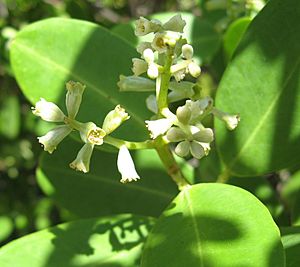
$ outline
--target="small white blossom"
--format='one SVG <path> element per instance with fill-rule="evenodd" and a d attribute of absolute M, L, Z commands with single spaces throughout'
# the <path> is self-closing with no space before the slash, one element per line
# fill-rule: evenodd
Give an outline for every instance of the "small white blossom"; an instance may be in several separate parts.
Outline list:
<path fill-rule="evenodd" d="M 103 123 L 102 128 L 105 132 L 107 134 L 111 133 L 112 132 L 119 127 L 122 123 L 130 118 L 130 117 L 127 112 L 126 114 L 124 107 L 123 109 L 120 105 L 117 105 L 114 110 L 110 111 L 106 116 Z"/>
<path fill-rule="evenodd" d="M 173 47 L 175 46 L 177 41 L 181 38 L 180 34 L 179 34 L 175 32 L 168 31 L 166 32 L 160 32 L 156 33 L 152 42 L 152 47 L 159 53 L 165 53 L 168 49 L 168 47 Z"/>
<path fill-rule="evenodd" d="M 153 63 L 149 64 L 147 72 L 148 77 L 152 79 L 156 79 L 158 77 L 159 73 L 158 65 L 156 63 Z"/>
<path fill-rule="evenodd" d="M 191 154 L 194 158 L 201 159 L 204 155 L 205 157 L 205 151 L 202 145 L 198 142 L 193 140 L 194 141 L 190 142 L 190 150 Z"/>
<path fill-rule="evenodd" d="M 178 156 L 183 157 L 187 156 L 189 154 L 190 146 L 189 141 L 185 141 L 187 140 L 180 142 L 175 148 L 175 152 Z"/>
<path fill-rule="evenodd" d="M 184 44 L 182 47 L 182 54 L 184 58 L 188 60 L 192 59 L 193 55 L 193 48 L 192 46 L 188 44 Z"/>
<path fill-rule="evenodd" d="M 240 116 L 235 114 L 236 115 L 232 115 L 225 112 L 219 110 L 215 108 L 212 109 L 212 114 L 216 116 L 219 119 L 225 122 L 228 129 L 230 130 L 234 130 L 237 126 L 240 120 Z"/>
<path fill-rule="evenodd" d="M 155 139 L 156 138 L 160 135 L 161 135 L 167 132 L 173 124 L 174 122 L 175 121 L 167 118 L 163 118 L 161 119 L 156 120 L 150 121 L 152 120 L 145 121 L 147 127 L 150 132 L 150 134 L 151 138 Z"/>
<path fill-rule="evenodd" d="M 186 139 L 186 135 L 180 128 L 176 127 L 171 127 L 168 131 L 166 136 L 169 141 L 172 142 L 178 142 L 182 141 Z"/>
<path fill-rule="evenodd" d="M 106 133 L 105 131 L 92 122 L 87 122 L 89 123 L 82 123 L 80 127 L 80 135 L 83 142 L 98 145 L 102 145 L 103 143 L 103 138 L 105 137 Z"/>
<path fill-rule="evenodd" d="M 132 59 L 133 65 L 132 70 L 135 76 L 139 76 L 141 74 L 145 73 L 147 71 L 148 67 L 148 66 L 147 62 L 141 59 L 135 58 Z"/>
<path fill-rule="evenodd" d="M 51 102 L 46 101 L 45 99 L 41 98 L 40 101 L 38 101 L 33 109 L 33 114 L 42 118 L 43 120 L 51 122 L 63 122 L 65 117 L 64 113 L 63 113 L 57 105 Z"/>
<path fill-rule="evenodd" d="M 72 129 L 72 128 L 66 125 L 60 125 L 62 126 L 58 126 L 51 130 L 45 135 L 40 137 L 38 137 L 38 141 L 43 145 L 45 151 L 49 152 L 51 155 L 55 149 L 56 149 L 58 145 L 65 137 L 71 133 Z"/>
<path fill-rule="evenodd" d="M 148 64 L 150 64 L 154 62 L 154 51 L 153 53 L 152 49 L 148 48 L 143 51 L 143 56 L 145 60 Z"/>
<path fill-rule="evenodd" d="M 89 172 L 89 169 L 90 161 L 94 146 L 94 144 L 88 143 L 86 143 L 80 150 L 77 155 L 76 159 L 72 162 L 71 162 L 69 166 L 73 169 L 78 170 L 76 171 L 81 171 L 85 173 Z"/>
<path fill-rule="evenodd" d="M 173 16 L 170 20 L 163 24 L 163 27 L 164 29 L 169 31 L 180 32 L 182 33 L 184 28 L 186 24 L 186 23 L 182 18 L 180 14 L 176 14 L 178 15 Z"/>
<path fill-rule="evenodd" d="M 141 177 L 137 174 L 134 163 L 130 154 L 129 151 L 125 145 L 122 145 L 119 150 L 117 162 L 118 171 L 120 172 L 122 177 L 120 181 L 121 183 L 125 183 L 135 181 L 137 181 Z"/>
<path fill-rule="evenodd" d="M 74 119 L 76 116 L 78 112 L 82 99 L 82 95 L 85 89 L 85 86 L 78 82 L 70 81 L 66 84 L 67 91 L 66 98 L 66 106 L 68 114 L 68 117 Z"/>
<path fill-rule="evenodd" d="M 200 73 L 201 73 L 201 69 L 199 65 L 196 63 L 192 61 L 192 63 L 191 61 L 188 65 L 188 70 L 191 75 L 195 78 L 199 77 Z"/>
<path fill-rule="evenodd" d="M 143 17 L 140 17 L 135 23 L 135 35 L 138 36 L 143 36 L 148 34 L 149 33 L 158 31 L 161 27 L 161 23 L 157 20 L 153 20 L 149 21 L 149 20 Z"/>

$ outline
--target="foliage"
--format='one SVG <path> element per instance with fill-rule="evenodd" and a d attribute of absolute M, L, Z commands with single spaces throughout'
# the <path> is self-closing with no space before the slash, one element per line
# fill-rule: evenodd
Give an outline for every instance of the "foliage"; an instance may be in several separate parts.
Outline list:
<path fill-rule="evenodd" d="M 141 15 L 138 7 L 124 1 L 85 1 L 8 1 L 1 5 L 1 61 L 0 140 L 0 240 L 4 245 L 0 250 L 0 266 L 44 267 L 49 266 L 245 266 L 298 266 L 300 209 L 299 141 L 299 60 L 298 45 L 300 40 L 299 29 L 300 5 L 297 0 L 270 0 L 263 9 L 264 1 L 188 1 L 185 6 L 174 1 L 167 1 L 156 11 L 151 3 L 145 6 L 149 20 L 134 23 L 131 17 Z M 50 114 L 42 114 L 40 97 L 52 102 L 61 108 L 63 119 L 55 120 L 69 128 L 71 133 L 56 149 L 45 141 L 45 135 L 53 126 L 53 122 L 38 120 L 30 111 L 30 106 L 35 106 L 34 113 L 44 119 Z M 151 42 L 171 26 L 167 22 L 176 17 L 176 32 L 180 32 L 181 21 L 172 8 L 180 12 L 187 24 L 182 38 L 172 43 L 154 59 L 149 51 L 136 49 L 143 42 Z M 154 35 L 133 34 L 141 22 L 152 23 Z M 133 66 L 134 77 L 131 73 L 131 59 L 144 61 L 146 75 Z M 87 121 L 95 123 L 92 130 L 106 132 L 96 141 L 90 138 L 90 124 L 80 124 Z M 197 120 L 192 120 L 191 103 L 200 103 L 206 107 L 198 109 Z M 93 156 L 79 154 L 74 158 L 83 145 L 92 145 Z M 67 106 L 75 90 L 83 98 L 75 104 Z M 198 137 L 201 132 L 201 147 L 192 146 Z M 38 139 L 46 151 L 42 153 L 35 136 L 42 136 Z M 194 47 L 194 55 L 190 56 L 190 48 L 185 41 Z M 158 128 L 153 126 L 161 119 L 164 123 Z M 187 129 L 197 129 L 190 136 Z M 181 64 L 186 80 L 182 81 Z M 202 65 L 200 75 L 196 63 Z M 156 24 L 159 19 L 166 24 Z M 80 83 L 66 83 L 72 80 Z"/>

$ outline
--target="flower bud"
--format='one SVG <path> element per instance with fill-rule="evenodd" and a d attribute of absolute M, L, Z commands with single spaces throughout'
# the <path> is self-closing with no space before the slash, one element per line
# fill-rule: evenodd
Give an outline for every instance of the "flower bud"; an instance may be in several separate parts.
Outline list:
<path fill-rule="evenodd" d="M 41 98 L 40 101 L 38 101 L 33 109 L 33 114 L 42 118 L 43 120 L 51 122 L 63 122 L 65 117 L 64 113 L 63 113 L 57 105 L 51 102 L 46 101 L 45 99 Z"/>
<path fill-rule="evenodd" d="M 185 133 L 179 128 L 177 127 L 171 127 L 168 131 L 166 136 L 169 141 L 172 142 L 178 142 L 184 140 L 186 137 Z"/>
<path fill-rule="evenodd" d="M 145 60 L 148 64 L 150 64 L 154 62 L 154 54 L 152 50 L 153 49 L 148 48 L 143 51 L 143 56 Z"/>
<path fill-rule="evenodd" d="M 78 112 L 82 99 L 82 95 L 85 89 L 85 86 L 78 82 L 70 81 L 66 84 L 67 91 L 66 98 L 66 104 L 68 115 L 68 117 L 74 119 L 76 116 Z"/>
<path fill-rule="evenodd" d="M 130 118 L 130 117 L 127 112 L 126 114 L 124 107 L 123 109 L 120 105 L 117 105 L 114 110 L 110 111 L 106 116 L 104 120 L 102 128 L 105 132 L 106 134 L 110 134 L 112 132 L 122 124 L 122 123 Z"/>
<path fill-rule="evenodd" d="M 160 119 L 151 121 L 145 121 L 147 127 L 150 132 L 150 134 L 151 138 L 155 139 L 156 138 L 160 135 L 161 135 L 167 132 L 167 131 L 173 124 L 173 120 L 166 118 L 162 118 L 164 119 Z"/>
<path fill-rule="evenodd" d="M 103 138 L 105 137 L 106 133 L 105 131 L 92 122 L 87 122 L 89 123 L 82 123 L 79 130 L 80 131 L 80 135 L 83 142 L 98 145 L 102 145 L 103 143 Z"/>
<path fill-rule="evenodd" d="M 190 151 L 193 157 L 199 159 L 201 159 L 204 155 L 205 157 L 205 153 L 204 149 L 201 144 L 195 141 L 192 141 L 190 145 Z"/>
<path fill-rule="evenodd" d="M 76 159 L 68 165 L 73 169 L 74 169 L 78 171 L 81 171 L 85 173 L 89 172 L 89 169 L 90 161 L 94 146 L 94 144 L 88 143 L 86 143 L 80 150 L 77 155 Z"/>
<path fill-rule="evenodd" d="M 184 58 L 188 60 L 192 59 L 193 55 L 193 48 L 192 46 L 188 44 L 184 44 L 182 47 L 182 54 Z"/>
<path fill-rule="evenodd" d="M 147 72 L 148 77 L 152 79 L 156 79 L 157 78 L 159 74 L 158 65 L 156 63 L 153 63 L 149 64 L 149 66 Z"/>
<path fill-rule="evenodd" d="M 219 110 L 215 108 L 212 109 L 212 114 L 216 116 L 218 118 L 222 120 L 226 123 L 227 128 L 230 130 L 232 130 L 236 128 L 240 120 L 240 116 L 238 115 L 232 115 L 225 112 Z"/>
<path fill-rule="evenodd" d="M 163 24 L 163 28 L 168 31 L 180 32 L 183 33 L 183 28 L 185 27 L 186 23 L 182 18 L 180 14 L 178 14 L 174 16 L 165 23 Z"/>
<path fill-rule="evenodd" d="M 148 67 L 147 61 L 146 63 L 144 60 L 136 58 L 134 58 L 132 59 L 133 65 L 132 70 L 135 76 L 138 76 L 143 73 L 147 71 Z"/>
<path fill-rule="evenodd" d="M 117 84 L 121 92 L 127 92 L 131 91 L 142 92 L 155 91 L 155 82 L 149 79 L 143 77 L 135 76 L 128 76 L 120 75 L 120 79 L 118 83 Z"/>
<path fill-rule="evenodd" d="M 200 73 L 201 73 L 201 69 L 199 65 L 192 61 L 192 63 L 191 61 L 188 65 L 188 70 L 191 75 L 195 78 L 199 77 Z"/>
<path fill-rule="evenodd" d="M 134 163 L 129 152 L 129 151 L 125 145 L 122 145 L 119 150 L 117 162 L 118 171 L 120 172 L 122 177 L 120 181 L 121 183 L 125 183 L 135 181 L 136 181 L 141 178 L 140 177 L 137 173 L 135 168 Z"/>
<path fill-rule="evenodd" d="M 179 121 L 184 124 L 188 124 L 191 117 L 191 112 L 190 108 L 185 105 L 177 108 L 176 114 L 178 121 Z"/>
<path fill-rule="evenodd" d="M 147 19 L 143 17 L 140 17 L 135 23 L 136 28 L 135 29 L 135 35 L 138 36 L 143 36 L 148 34 L 149 33 L 158 31 L 161 27 L 161 23 L 160 22 L 156 20 L 152 20 L 150 21 Z"/>
<path fill-rule="evenodd" d="M 175 148 L 175 152 L 178 156 L 183 157 L 187 156 L 189 154 L 190 146 L 190 142 L 188 141 L 183 141 L 179 143 Z"/>
<path fill-rule="evenodd" d="M 60 125 L 62 126 L 58 126 L 51 130 L 45 135 L 41 137 L 38 137 L 38 141 L 43 145 L 45 151 L 49 152 L 51 155 L 61 141 L 68 135 L 71 133 L 72 129 L 72 128 L 66 125 Z"/>

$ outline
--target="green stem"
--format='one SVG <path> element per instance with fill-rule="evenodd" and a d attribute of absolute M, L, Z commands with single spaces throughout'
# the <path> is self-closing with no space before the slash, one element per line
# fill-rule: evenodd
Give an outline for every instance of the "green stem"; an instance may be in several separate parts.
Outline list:
<path fill-rule="evenodd" d="M 133 142 L 120 139 L 109 136 L 105 136 L 104 138 L 104 142 L 111 145 L 116 147 L 119 148 L 123 145 L 126 145 L 127 148 L 133 150 L 145 149 L 149 149 L 154 148 L 154 141 L 152 140 L 148 140 L 141 142 Z"/>
<path fill-rule="evenodd" d="M 166 55 L 166 59 L 164 67 L 162 72 L 160 75 L 157 80 L 159 84 L 157 84 L 157 100 L 158 110 L 158 114 L 162 115 L 162 113 L 163 109 L 168 107 L 168 94 L 169 84 L 171 76 L 171 72 L 170 69 L 172 65 L 173 57 L 173 49 L 170 49 Z"/>
<path fill-rule="evenodd" d="M 183 175 L 168 145 L 164 143 L 163 138 L 159 137 L 155 140 L 156 142 L 156 147 L 155 147 L 158 154 L 169 175 L 177 185 L 180 191 L 181 190 L 190 185 Z"/>
<path fill-rule="evenodd" d="M 223 170 L 219 176 L 217 178 L 216 182 L 219 183 L 227 183 L 228 179 L 229 181 L 230 175 L 230 171 L 228 169 L 224 169 L 226 170 Z"/>

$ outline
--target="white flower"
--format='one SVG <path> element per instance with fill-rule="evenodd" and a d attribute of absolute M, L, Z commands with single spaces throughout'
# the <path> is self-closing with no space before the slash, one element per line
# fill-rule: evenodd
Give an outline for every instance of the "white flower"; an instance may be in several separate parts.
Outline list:
<path fill-rule="evenodd" d="M 188 44 L 184 44 L 182 47 L 182 54 L 184 58 L 188 60 L 192 59 L 193 55 L 193 48 L 192 46 Z"/>
<path fill-rule="evenodd" d="M 161 135 L 167 132 L 173 124 L 174 122 L 174 120 L 167 118 L 164 118 L 156 120 L 150 121 L 152 120 L 145 121 L 147 127 L 150 132 L 150 134 L 151 138 L 155 139 L 156 138 L 160 135 Z"/>
<path fill-rule="evenodd" d="M 102 145 L 103 143 L 103 138 L 105 137 L 106 133 L 105 131 L 92 122 L 87 122 L 89 123 L 80 123 L 80 130 L 79 128 L 81 138 L 83 142 L 98 145 Z"/>
<path fill-rule="evenodd" d="M 149 64 L 149 66 L 147 72 L 148 77 L 152 79 L 156 79 L 158 77 L 159 73 L 158 65 L 156 63 L 153 63 Z"/>
<path fill-rule="evenodd" d="M 201 69 L 199 65 L 192 61 L 192 63 L 191 61 L 188 65 L 188 70 L 191 75 L 195 78 L 199 77 L 200 73 L 201 73 Z"/>
<path fill-rule="evenodd" d="M 42 118 L 43 120 L 51 122 L 63 122 L 65 117 L 64 113 L 63 113 L 57 105 L 51 102 L 46 101 L 45 99 L 41 98 L 40 101 L 38 101 L 33 109 L 33 114 Z"/>
<path fill-rule="evenodd" d="M 136 28 L 135 29 L 135 35 L 138 36 L 143 36 L 148 34 L 149 33 L 158 31 L 161 27 L 161 23 L 160 22 L 156 20 L 152 20 L 150 21 L 147 19 L 143 17 L 140 17 L 135 23 Z"/>
<path fill-rule="evenodd" d="M 134 163 L 128 150 L 126 146 L 124 145 L 122 145 L 119 150 L 117 162 L 118 171 L 120 172 L 122 177 L 120 181 L 121 183 L 125 183 L 135 181 L 137 181 L 141 177 L 137 174 Z"/>
<path fill-rule="evenodd" d="M 230 130 L 234 130 L 237 126 L 240 120 L 240 116 L 238 114 L 232 115 L 225 112 L 219 110 L 215 108 L 212 109 L 212 114 L 216 116 L 219 119 L 225 122 L 228 129 Z"/>
<path fill-rule="evenodd" d="M 68 117 L 74 119 L 76 116 L 78 112 L 82 99 L 82 95 L 85 89 L 85 86 L 78 82 L 70 81 L 66 84 L 67 91 L 66 98 L 66 106 L 68 114 Z"/>
<path fill-rule="evenodd" d="M 178 127 L 171 127 L 168 131 L 166 136 L 169 141 L 172 142 L 178 142 L 182 141 L 186 139 L 186 134 Z"/>
<path fill-rule="evenodd" d="M 175 46 L 177 41 L 181 38 L 180 34 L 179 34 L 175 32 L 168 31 L 166 32 L 160 32 L 156 33 L 152 42 L 152 47 L 159 53 L 163 53 L 167 51 L 168 49 L 168 47 L 173 47 Z"/>
<path fill-rule="evenodd" d="M 173 16 L 170 20 L 163 24 L 163 27 L 165 30 L 177 32 L 183 32 L 183 28 L 185 27 L 186 23 L 182 18 L 180 14 L 176 14 L 178 15 Z"/>
<path fill-rule="evenodd" d="M 71 162 L 69 166 L 73 169 L 87 173 L 89 170 L 90 161 L 94 146 L 94 144 L 88 143 L 86 143 L 80 150 L 77 155 L 76 159 L 72 162 Z"/>
<path fill-rule="evenodd" d="M 121 92 L 126 91 L 133 91 L 142 92 L 155 91 L 155 82 L 149 79 L 143 77 L 137 76 L 128 76 L 120 75 L 120 79 L 118 83 L 117 84 Z"/>
<path fill-rule="evenodd" d="M 51 155 L 58 145 L 67 135 L 71 133 L 72 129 L 72 128 L 66 125 L 60 125 L 62 126 L 58 126 L 51 130 L 45 135 L 41 137 L 38 137 L 38 141 L 43 145 L 45 151 L 49 152 Z"/>
<path fill-rule="evenodd" d="M 148 67 L 148 66 L 147 62 L 141 59 L 135 58 L 132 59 L 133 65 L 132 70 L 135 76 L 140 76 L 138 75 L 142 74 L 147 71 Z"/>
<path fill-rule="evenodd" d="M 154 62 L 154 51 L 153 53 L 152 49 L 148 48 L 143 51 L 143 56 L 146 62 L 149 64 Z"/>
<path fill-rule="evenodd" d="M 117 105 L 114 110 L 110 111 L 106 116 L 103 123 L 102 128 L 105 132 L 107 134 L 111 133 L 112 132 L 119 127 L 122 123 L 130 118 L 130 117 L 127 112 L 126 114 L 124 107 L 123 109 L 120 105 Z"/>

